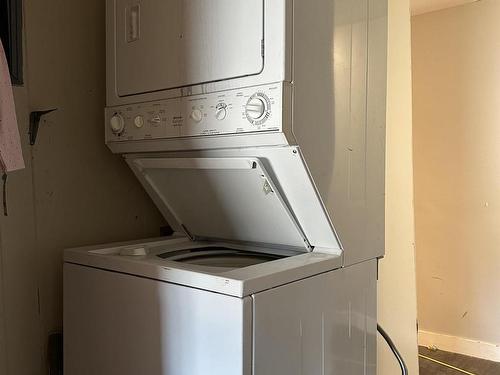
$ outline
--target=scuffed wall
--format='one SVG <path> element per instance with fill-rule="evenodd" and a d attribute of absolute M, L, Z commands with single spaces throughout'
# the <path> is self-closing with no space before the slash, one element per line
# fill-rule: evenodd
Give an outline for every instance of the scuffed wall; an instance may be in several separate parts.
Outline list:
<path fill-rule="evenodd" d="M 418 294 L 418 310 L 420 329 L 427 332 L 455 337 L 460 340 L 444 338 L 453 343 L 465 339 L 490 343 L 491 353 L 485 350 L 489 345 L 479 347 L 483 353 L 470 352 L 475 355 L 493 355 L 498 361 L 500 338 L 500 300 L 498 296 L 500 288 L 499 266 L 500 220 L 500 45 L 500 2 L 496 0 L 484 0 L 476 3 L 419 16 L 413 18 L 414 120 L 415 160 L 415 184 Z"/>
<path fill-rule="evenodd" d="M 9 176 L 9 218 L 0 218 L 1 269 L 3 302 L 0 306 L 0 312 L 4 317 L 4 341 L 6 370 L 9 375 L 46 373 L 47 334 L 62 329 L 62 253 L 64 248 L 129 239 L 158 236 L 163 219 L 121 158 L 111 154 L 104 144 L 105 70 L 105 3 L 99 0 L 45 1 L 26 0 L 25 5 L 25 87 L 15 89 L 15 99 L 28 169 Z M 59 108 L 42 121 L 36 145 L 31 148 L 27 143 L 29 111 Z"/>

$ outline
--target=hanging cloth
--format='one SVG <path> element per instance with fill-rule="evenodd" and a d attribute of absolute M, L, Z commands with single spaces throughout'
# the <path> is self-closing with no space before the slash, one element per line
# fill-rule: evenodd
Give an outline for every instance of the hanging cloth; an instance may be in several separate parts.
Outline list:
<path fill-rule="evenodd" d="M 1 164 L 5 172 L 8 172 L 25 168 L 21 147 L 20 139 L 16 116 L 15 107 L 8 65 L 3 46 L 0 41 L 0 152 Z"/>
<path fill-rule="evenodd" d="M 0 174 L 2 177 L 2 190 L 4 215 L 7 215 L 6 191 L 7 173 L 16 170 L 25 168 L 22 152 L 14 102 L 13 94 L 8 65 L 2 43 L 0 42 Z"/>

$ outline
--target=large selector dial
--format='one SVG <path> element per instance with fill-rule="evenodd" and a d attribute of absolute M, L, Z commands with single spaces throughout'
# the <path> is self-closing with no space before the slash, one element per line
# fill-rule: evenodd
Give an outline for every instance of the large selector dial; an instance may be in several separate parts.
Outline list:
<path fill-rule="evenodd" d="M 111 117 L 110 122 L 110 128 L 113 134 L 118 135 L 122 134 L 125 128 L 125 122 L 123 118 L 120 114 L 116 113 Z"/>
<path fill-rule="evenodd" d="M 271 113 L 271 106 L 269 98 L 263 93 L 259 92 L 251 96 L 247 102 L 245 109 L 245 113 L 248 121 L 254 125 L 260 125 L 264 123 L 269 117 Z"/>

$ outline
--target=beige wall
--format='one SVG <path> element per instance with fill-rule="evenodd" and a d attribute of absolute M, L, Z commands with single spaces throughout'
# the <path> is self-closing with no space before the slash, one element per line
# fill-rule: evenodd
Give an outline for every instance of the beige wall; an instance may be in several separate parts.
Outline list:
<path fill-rule="evenodd" d="M 410 9 L 408 0 L 389 0 L 389 38 L 388 61 L 388 99 L 387 122 L 386 223 L 386 257 L 380 262 L 379 283 L 379 322 L 392 337 L 407 362 L 410 374 L 418 374 L 416 323 L 416 300 L 415 277 L 413 201 L 412 142 L 411 58 L 410 31 Z M 401 373 L 393 356 L 383 341 L 379 339 L 379 365 L 378 374 L 383 375 L 395 375 Z"/>
<path fill-rule="evenodd" d="M 500 344 L 500 163 L 500 0 L 484 0 L 476 3 L 413 18 L 414 119 L 417 261 L 419 321 L 421 330 Z"/>
<path fill-rule="evenodd" d="M 145 237 L 157 236 L 163 220 L 120 157 L 112 155 L 104 145 L 103 111 L 105 103 L 105 73 L 104 2 L 100 0 L 44 1 L 26 0 L 25 4 L 26 82 L 24 87 L 15 89 L 15 98 L 27 169 L 10 175 L 8 189 L 10 215 L 6 218 L 0 216 L 0 321 L 3 314 L 5 323 L 0 330 L 0 374 L 17 375 L 47 373 L 45 360 L 48 333 L 62 328 L 62 252 L 64 248 L 82 245 Z M 57 107 L 58 111 L 51 115 L 42 123 L 36 146 L 30 147 L 27 143 L 29 111 Z"/>
<path fill-rule="evenodd" d="M 410 0 L 412 12 L 412 15 L 416 15 L 435 11 L 465 4 L 474 2 L 479 0 Z"/>
<path fill-rule="evenodd" d="M 27 137 L 29 118 L 27 88 L 15 88 L 14 93 L 24 155 L 27 169 L 10 174 L 8 178 L 7 192 L 9 216 L 4 218 L 3 209 L 0 215 L 0 312 L 4 317 L 0 321 L 3 326 L 0 330 L 1 340 L 4 345 L 0 349 L 0 374 L 39 374 L 41 364 L 40 333 L 37 293 L 37 281 L 39 271 L 37 265 L 37 253 L 35 237 L 34 202 L 31 168 L 32 164 L 31 155 Z"/>

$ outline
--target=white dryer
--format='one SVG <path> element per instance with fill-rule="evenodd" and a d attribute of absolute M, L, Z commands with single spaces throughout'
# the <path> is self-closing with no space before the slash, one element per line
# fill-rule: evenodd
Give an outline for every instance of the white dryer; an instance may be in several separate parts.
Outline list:
<path fill-rule="evenodd" d="M 107 0 L 107 76 L 106 143 L 112 151 L 122 155 L 175 232 L 171 238 L 66 250 L 64 268 L 64 341 L 65 373 L 69 375 L 281 375 L 318 374 L 363 375 L 376 373 L 376 294 L 377 260 L 384 252 L 385 113 L 387 0 Z"/>
<path fill-rule="evenodd" d="M 221 150 L 232 151 L 231 157 L 237 157 L 245 149 L 295 147 L 314 181 L 315 189 L 341 242 L 346 266 L 384 255 L 386 66 L 387 62 L 387 0 L 107 0 L 107 74 L 106 143 L 113 152 L 121 154 Z"/>

